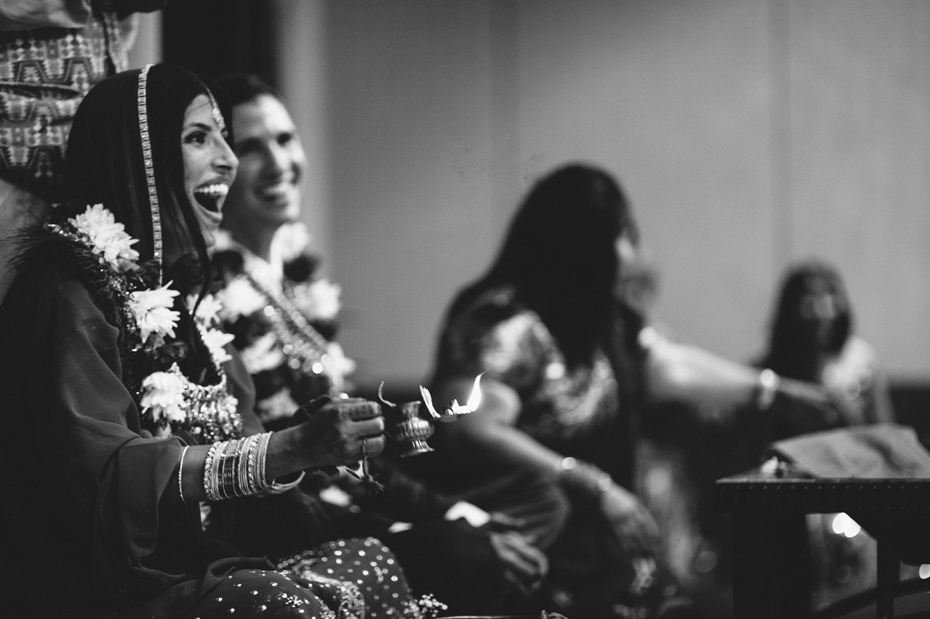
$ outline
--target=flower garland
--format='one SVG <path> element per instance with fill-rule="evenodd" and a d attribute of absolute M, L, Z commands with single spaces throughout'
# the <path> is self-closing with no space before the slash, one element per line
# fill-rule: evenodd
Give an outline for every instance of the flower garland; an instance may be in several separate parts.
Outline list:
<path fill-rule="evenodd" d="M 279 259 L 272 266 L 238 246 L 227 236 L 218 236 L 214 263 L 222 277 L 223 286 L 216 294 L 223 307 L 220 314 L 224 330 L 234 335 L 233 343 L 256 384 L 256 409 L 263 422 L 270 427 L 285 421 L 301 403 L 324 394 L 336 395 L 346 390 L 346 378 L 354 369 L 355 363 L 345 356 L 340 345 L 333 340 L 339 308 L 340 287 L 317 275 L 317 260 L 308 250 L 310 237 L 302 223 L 292 223 L 280 227 L 273 242 L 273 254 Z"/>
<path fill-rule="evenodd" d="M 139 255 L 131 246 L 137 242 L 102 204 L 96 204 L 61 225 L 52 224 L 46 227 L 60 238 L 70 243 L 76 252 L 88 254 L 97 260 L 86 261 L 97 272 L 91 275 L 114 306 L 120 332 L 120 347 L 124 370 L 124 382 L 133 394 L 142 413 L 143 422 L 155 435 L 163 436 L 182 431 L 196 442 L 211 442 L 240 436 L 243 423 L 236 410 L 238 401 L 227 390 L 227 379 L 221 364 L 230 359 L 224 348 L 233 338 L 218 329 L 220 306 L 217 300 L 207 294 L 198 306 L 196 295 L 186 297 L 183 310 L 191 315 L 200 341 L 209 353 L 213 374 L 218 378 L 214 384 L 202 385 L 191 381 L 181 369 L 188 347 L 175 338 L 182 312 L 177 309 L 180 293 L 171 287 L 173 282 L 152 288 L 148 286 L 145 269 L 137 263 Z"/>

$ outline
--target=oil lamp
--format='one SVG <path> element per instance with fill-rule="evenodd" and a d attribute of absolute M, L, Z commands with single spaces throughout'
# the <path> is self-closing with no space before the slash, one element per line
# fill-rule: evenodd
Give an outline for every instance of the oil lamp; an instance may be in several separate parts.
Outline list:
<path fill-rule="evenodd" d="M 399 412 L 399 421 L 394 422 L 391 418 L 397 419 L 398 415 L 385 415 L 387 421 L 393 425 L 384 433 L 399 443 L 401 458 L 434 451 L 426 441 L 434 432 L 434 427 L 430 420 L 423 417 L 420 412 L 423 407 L 432 419 L 442 422 L 450 422 L 463 415 L 474 412 L 481 403 L 480 374 L 475 378 L 472 390 L 465 404 L 459 404 L 455 399 L 440 410 L 436 410 L 429 390 L 420 385 L 421 400 L 405 402 L 398 405 L 383 398 L 383 381 L 379 387 L 378 394 L 380 402 L 391 410 Z"/>

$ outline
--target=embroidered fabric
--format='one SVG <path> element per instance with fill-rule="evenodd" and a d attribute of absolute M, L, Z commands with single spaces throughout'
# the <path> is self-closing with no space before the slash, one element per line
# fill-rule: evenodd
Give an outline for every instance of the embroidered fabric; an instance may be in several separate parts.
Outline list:
<path fill-rule="evenodd" d="M 91 87 L 112 72 L 124 71 L 128 66 L 128 57 L 120 37 L 120 25 L 114 13 L 104 13 L 99 17 L 92 17 L 85 27 L 66 30 L 48 28 L 0 33 L 0 176 L 53 201 L 63 198 L 64 151 L 67 143 L 71 120 L 80 101 Z"/>
<path fill-rule="evenodd" d="M 497 291 L 477 303 L 475 311 L 465 313 L 447 329 L 441 355 L 439 372 L 454 372 L 466 375 L 487 371 L 487 376 L 513 387 L 522 397 L 522 410 L 518 425 L 539 440 L 551 445 L 561 445 L 599 425 L 617 410 L 617 383 L 607 357 L 601 352 L 597 352 L 591 366 L 569 369 L 553 337 L 536 313 L 516 304 L 512 296 L 506 291 Z M 505 314 L 503 318 L 492 316 L 496 307 Z M 490 321 L 485 320 L 487 314 L 493 317 Z"/>
<path fill-rule="evenodd" d="M 303 579 L 319 585 L 338 602 L 336 614 L 339 619 L 376 619 L 380 617 L 397 616 L 396 606 L 398 599 L 410 599 L 410 594 L 400 568 L 390 551 L 374 538 L 332 541 L 280 561 L 277 566 L 278 570 L 289 577 Z M 361 591 L 362 586 L 368 591 L 369 605 L 366 612 L 365 600 Z"/>

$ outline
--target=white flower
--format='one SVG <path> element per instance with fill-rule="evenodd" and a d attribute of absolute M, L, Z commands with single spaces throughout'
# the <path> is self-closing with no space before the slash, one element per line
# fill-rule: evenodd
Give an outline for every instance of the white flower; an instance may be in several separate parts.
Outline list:
<path fill-rule="evenodd" d="M 292 222 L 281 225 L 276 232 L 272 242 L 273 251 L 277 253 L 285 263 L 286 262 L 293 260 L 301 255 L 306 249 L 309 244 L 312 237 L 307 229 L 306 225 L 301 222 Z"/>
<path fill-rule="evenodd" d="M 327 347 L 327 351 L 323 358 L 325 368 L 333 383 L 334 389 L 341 390 L 344 388 L 344 378 L 355 371 L 357 365 L 355 361 L 345 356 L 344 352 L 341 346 L 338 342 L 330 342 Z"/>
<path fill-rule="evenodd" d="M 174 336 L 174 330 L 179 318 L 179 312 L 172 310 L 173 300 L 179 293 L 169 287 L 171 282 L 159 288 L 132 292 L 129 305 L 132 312 L 140 329 L 142 342 L 146 342 L 151 334 L 158 336 Z"/>
<path fill-rule="evenodd" d="M 184 394 L 185 380 L 176 372 L 156 372 L 143 379 L 141 404 L 144 414 L 149 412 L 156 422 L 165 419 L 169 421 L 182 421 L 186 418 Z M 172 370 L 177 368 L 173 365 Z"/>
<path fill-rule="evenodd" d="M 292 398 L 289 389 L 285 387 L 273 395 L 258 402 L 256 406 L 260 417 L 265 422 L 290 416 L 294 413 L 299 406 Z"/>
<path fill-rule="evenodd" d="M 223 308 L 222 303 L 212 295 L 206 294 L 197 307 L 196 318 L 203 324 L 209 326 L 216 325 L 219 321 L 219 315 Z M 193 310 L 198 298 L 197 294 L 191 294 L 185 299 L 185 304 L 188 311 L 193 313 Z"/>
<path fill-rule="evenodd" d="M 220 228 L 213 232 L 214 242 L 211 252 L 226 251 L 233 247 L 233 241 L 232 236 L 229 231 L 223 228 Z"/>
<path fill-rule="evenodd" d="M 94 248 L 94 252 L 100 256 L 115 270 L 121 270 L 127 262 L 138 260 L 138 252 L 131 248 L 132 244 L 138 242 L 125 232 L 124 224 L 116 222 L 112 213 L 104 208 L 102 204 L 97 204 L 92 206 L 88 206 L 85 212 L 69 220 L 76 230 L 88 239 Z"/>
<path fill-rule="evenodd" d="M 340 301 L 341 287 L 323 278 L 304 286 L 302 291 L 295 289 L 294 302 L 310 320 L 332 320 L 337 317 L 340 307 Z"/>
<path fill-rule="evenodd" d="M 231 356 L 227 352 L 224 347 L 234 339 L 234 336 L 217 329 L 201 328 L 201 335 L 203 340 L 209 351 L 214 362 L 218 365 L 230 360 Z"/>
<path fill-rule="evenodd" d="M 259 338 L 251 345 L 243 349 L 240 353 L 243 363 L 250 374 L 255 374 L 259 372 L 276 368 L 286 361 L 284 355 L 278 343 L 277 337 L 272 331 Z"/>
<path fill-rule="evenodd" d="M 217 293 L 217 297 L 222 306 L 219 314 L 226 321 L 233 322 L 241 316 L 248 316 L 264 308 L 267 303 L 265 297 L 257 291 L 245 277 L 240 276 L 231 280 L 227 286 Z"/>

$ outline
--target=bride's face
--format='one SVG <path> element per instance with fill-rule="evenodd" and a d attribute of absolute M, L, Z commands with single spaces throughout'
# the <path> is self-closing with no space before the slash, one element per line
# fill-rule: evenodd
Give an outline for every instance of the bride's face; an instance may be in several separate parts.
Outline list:
<path fill-rule="evenodd" d="M 238 159 L 225 140 L 222 128 L 218 125 L 212 101 L 205 95 L 197 95 L 190 104 L 185 113 L 181 135 L 182 156 L 184 167 L 184 183 L 185 191 L 199 223 L 207 246 L 211 247 L 215 241 L 214 236 L 222 220 L 222 207 L 236 173 Z"/>

